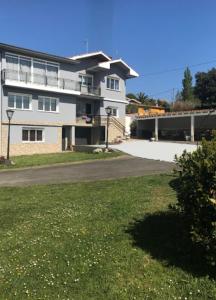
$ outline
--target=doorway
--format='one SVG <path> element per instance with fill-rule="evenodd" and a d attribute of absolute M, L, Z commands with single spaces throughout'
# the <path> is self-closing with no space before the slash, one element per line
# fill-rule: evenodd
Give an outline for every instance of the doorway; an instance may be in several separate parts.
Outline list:
<path fill-rule="evenodd" d="M 71 126 L 63 126 L 62 129 L 62 151 L 70 150 L 71 148 Z"/>

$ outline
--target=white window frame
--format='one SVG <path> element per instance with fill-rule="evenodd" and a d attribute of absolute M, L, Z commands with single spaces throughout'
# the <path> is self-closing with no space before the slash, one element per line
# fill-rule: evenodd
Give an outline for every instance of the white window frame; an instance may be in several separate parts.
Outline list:
<path fill-rule="evenodd" d="M 7 107 L 11 109 L 17 110 L 28 111 L 32 111 L 32 95 L 30 94 L 17 93 L 13 93 L 9 92 L 8 95 L 8 100 Z M 12 96 L 21 96 L 22 98 L 22 108 L 16 108 L 16 106 L 12 107 L 9 107 L 9 98 L 10 94 Z M 24 96 L 29 97 L 29 108 L 27 109 L 28 108 L 23 108 L 23 98 Z M 15 102 L 14 103 L 15 105 Z"/>
<path fill-rule="evenodd" d="M 119 116 L 119 111 L 118 107 L 113 107 L 115 106 L 109 108 L 111 108 L 111 116 L 114 116 L 112 117 L 118 118 Z M 116 112 L 116 115 L 113 115 L 113 111 L 115 108 Z"/>
<path fill-rule="evenodd" d="M 38 104 L 37 109 L 39 112 L 52 113 L 59 113 L 59 98 L 51 97 L 42 96 L 38 96 Z M 52 99 L 56 100 L 56 111 L 46 111 L 45 108 L 45 98 L 47 98 L 51 101 Z M 40 110 L 39 107 L 39 100 L 43 100 L 43 110 Z M 50 109 L 51 107 L 51 102 L 50 104 Z"/>
<path fill-rule="evenodd" d="M 107 76 L 106 79 L 106 89 L 113 91 L 120 91 L 120 78 L 109 76 Z M 114 80 L 114 89 L 111 88 L 111 80 Z M 108 83 L 108 78 L 110 81 L 110 87 L 107 87 Z M 118 81 L 118 89 L 116 89 L 116 81 Z"/>
<path fill-rule="evenodd" d="M 22 133 L 21 131 L 22 137 L 22 143 L 44 143 L 45 141 L 45 139 L 44 128 L 32 127 L 22 127 Z M 39 131 L 42 131 L 42 141 L 30 141 L 30 131 L 32 130 L 37 131 L 41 130 Z M 28 132 L 28 141 L 24 141 L 23 138 L 23 130 L 29 131 Z"/>
<path fill-rule="evenodd" d="M 59 73 L 60 67 L 59 63 L 55 63 L 45 60 L 39 58 L 35 58 L 21 55 L 14 54 L 9 52 L 6 52 L 5 55 L 5 60 L 6 62 L 6 57 L 10 57 L 17 58 L 18 60 L 17 68 L 18 76 L 18 81 L 20 81 L 20 59 L 31 61 L 30 72 L 31 78 L 31 82 L 34 82 L 33 78 L 34 76 L 34 62 L 43 63 L 45 64 L 45 75 L 48 76 L 47 73 L 47 66 L 53 66 L 58 68 L 57 75 L 57 81 L 59 78 Z"/>
<path fill-rule="evenodd" d="M 94 76 L 90 74 L 79 74 L 79 78 L 81 86 L 82 86 L 89 87 L 87 86 L 93 87 L 94 85 Z M 83 77 L 87 77 L 92 79 L 92 85 L 89 85 L 83 84 Z"/>

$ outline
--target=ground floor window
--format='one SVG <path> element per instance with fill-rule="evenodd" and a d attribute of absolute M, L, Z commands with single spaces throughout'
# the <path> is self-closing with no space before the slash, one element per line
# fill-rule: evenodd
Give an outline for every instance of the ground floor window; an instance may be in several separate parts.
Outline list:
<path fill-rule="evenodd" d="M 25 142 L 43 142 L 44 140 L 44 134 L 43 129 L 26 128 L 23 128 L 22 131 L 22 141 Z"/>

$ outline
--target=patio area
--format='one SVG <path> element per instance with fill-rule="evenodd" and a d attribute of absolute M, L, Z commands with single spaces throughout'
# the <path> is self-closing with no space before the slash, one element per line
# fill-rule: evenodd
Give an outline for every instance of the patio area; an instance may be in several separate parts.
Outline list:
<path fill-rule="evenodd" d="M 189 152 L 196 150 L 197 146 L 192 144 L 181 143 L 171 142 L 152 142 L 145 140 L 129 140 L 117 145 L 111 145 L 110 148 L 119 150 L 136 157 L 144 158 L 149 159 L 165 161 L 169 162 L 173 162 L 176 154 L 179 156 L 183 153 L 184 150 L 187 150 Z"/>

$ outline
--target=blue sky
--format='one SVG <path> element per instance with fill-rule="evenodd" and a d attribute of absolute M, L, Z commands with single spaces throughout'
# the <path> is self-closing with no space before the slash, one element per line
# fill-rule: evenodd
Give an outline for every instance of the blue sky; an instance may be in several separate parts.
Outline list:
<path fill-rule="evenodd" d="M 159 98 L 171 100 L 173 88 L 180 89 L 183 74 L 183 70 L 151 76 L 147 74 L 215 60 L 215 62 L 190 68 L 193 74 L 199 71 L 206 71 L 216 65 L 216 27 L 215 23 L 216 11 L 216 0 L 183 0 L 179 1 L 175 0 L 89 0 L 63 0 L 59 1 L 53 0 L 10 0 L 1 1 L 0 18 L 1 23 L 0 42 L 12 44 L 65 56 L 86 52 L 84 40 L 89 39 L 89 51 L 102 50 L 115 58 L 121 57 L 139 73 L 143 75 L 136 79 L 129 80 L 127 84 L 127 91 L 135 93 L 141 91 Z"/>

